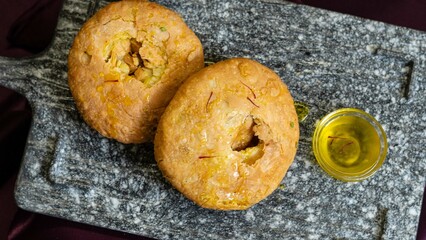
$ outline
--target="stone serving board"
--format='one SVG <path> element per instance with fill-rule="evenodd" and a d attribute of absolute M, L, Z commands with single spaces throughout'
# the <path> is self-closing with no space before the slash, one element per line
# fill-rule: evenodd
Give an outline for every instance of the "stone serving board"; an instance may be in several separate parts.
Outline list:
<path fill-rule="evenodd" d="M 308 104 L 311 110 L 309 116 L 301 125 L 301 137 L 297 155 L 280 188 L 263 201 L 246 211 L 218 211 L 202 209 L 184 197 L 163 178 L 154 160 L 152 144 L 125 145 L 103 137 L 86 125 L 77 111 L 67 84 L 67 54 L 76 33 L 88 17 L 108 2 L 99 1 L 66 0 L 59 21 L 54 41 L 47 51 L 35 57 L 20 60 L 0 58 L 0 84 L 18 91 L 27 97 L 33 109 L 33 121 L 15 193 L 18 205 L 23 209 L 80 222 L 161 239 L 415 239 L 426 172 L 426 100 L 426 33 L 281 1 L 190 0 L 186 1 L 161 0 L 160 3 L 180 13 L 202 41 L 207 59 L 215 61 L 233 57 L 245 57 L 255 59 L 276 71 L 288 86 L 294 98 Z M 329 177 L 316 162 L 311 149 L 312 135 L 316 121 L 327 113 L 342 107 L 359 107 L 375 116 L 382 124 L 389 138 L 389 151 L 383 167 L 372 178 L 356 183 L 344 183 Z"/>

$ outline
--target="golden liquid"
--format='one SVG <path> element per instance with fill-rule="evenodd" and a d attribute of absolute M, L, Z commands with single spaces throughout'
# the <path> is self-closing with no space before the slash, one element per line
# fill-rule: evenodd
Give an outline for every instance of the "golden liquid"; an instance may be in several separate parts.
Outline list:
<path fill-rule="evenodd" d="M 370 125 L 365 119 L 354 116 L 342 116 L 332 121 L 324 128 L 319 137 L 319 150 L 323 153 L 324 160 L 329 167 L 335 170 L 355 175 L 363 172 L 369 169 L 374 165 L 378 158 L 380 153 L 380 141 L 379 136 L 373 126 Z"/>

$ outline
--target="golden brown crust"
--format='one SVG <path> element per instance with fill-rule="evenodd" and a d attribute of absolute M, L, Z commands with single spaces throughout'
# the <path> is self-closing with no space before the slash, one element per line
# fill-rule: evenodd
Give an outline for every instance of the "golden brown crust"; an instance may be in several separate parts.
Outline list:
<path fill-rule="evenodd" d="M 245 209 L 262 200 L 277 188 L 294 158 L 299 137 L 299 126 L 292 98 L 286 86 L 272 70 L 254 61 L 240 58 L 223 61 L 203 69 L 190 77 L 179 89 L 161 118 L 155 138 L 155 158 L 163 174 L 179 191 L 202 207 L 225 210 Z"/>
<path fill-rule="evenodd" d="M 198 38 L 186 25 L 179 15 L 164 7 L 154 3 L 143 1 L 121 1 L 112 3 L 99 11 L 90 19 L 86 22 L 76 37 L 68 57 L 68 71 L 69 85 L 78 108 L 86 122 L 103 135 L 117 140 L 124 143 L 137 143 L 151 141 L 155 133 L 155 128 L 159 118 L 181 83 L 191 74 L 204 67 L 204 62 L 202 46 Z"/>

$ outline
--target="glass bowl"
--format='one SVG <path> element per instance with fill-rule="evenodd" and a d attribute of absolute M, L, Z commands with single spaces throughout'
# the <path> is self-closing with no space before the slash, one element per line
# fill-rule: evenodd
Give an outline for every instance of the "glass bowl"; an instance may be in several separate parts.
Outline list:
<path fill-rule="evenodd" d="M 313 152 L 318 162 L 322 169 L 334 178 L 347 182 L 359 181 L 367 178 L 374 174 L 382 165 L 386 157 L 388 145 L 386 135 L 379 122 L 373 117 L 367 113 L 361 110 L 353 108 L 343 108 L 335 111 L 325 116 L 317 125 L 313 135 Z"/>

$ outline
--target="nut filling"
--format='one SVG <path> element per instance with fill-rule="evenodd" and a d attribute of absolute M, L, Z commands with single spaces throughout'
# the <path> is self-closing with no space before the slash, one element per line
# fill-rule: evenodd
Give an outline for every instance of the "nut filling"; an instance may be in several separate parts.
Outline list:
<path fill-rule="evenodd" d="M 137 40 L 133 38 L 131 39 L 130 40 L 130 52 L 124 56 L 123 60 L 129 67 L 129 76 L 134 76 L 135 71 L 140 68 L 144 67 L 142 59 L 139 53 L 139 49 L 143 46 L 142 45 L 141 43 L 136 41 Z"/>
<path fill-rule="evenodd" d="M 145 40 L 141 42 L 125 34 L 119 34 L 116 38 L 106 44 L 106 54 L 105 61 L 111 72 L 105 75 L 105 82 L 119 82 L 115 80 L 124 80 L 127 76 L 131 79 L 135 79 L 144 83 L 147 87 L 151 87 L 160 80 L 163 73 L 166 68 L 167 63 L 167 56 L 165 50 L 165 43 L 169 37 L 168 36 L 164 37 L 159 41 L 158 39 L 151 40 Z"/>

